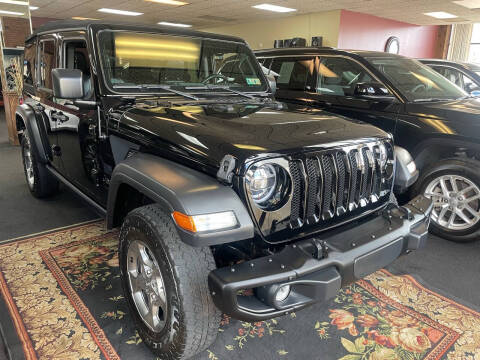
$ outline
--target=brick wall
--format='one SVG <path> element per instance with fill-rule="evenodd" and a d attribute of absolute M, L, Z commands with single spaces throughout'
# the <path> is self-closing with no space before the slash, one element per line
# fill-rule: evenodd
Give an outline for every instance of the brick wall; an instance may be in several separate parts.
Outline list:
<path fill-rule="evenodd" d="M 5 47 L 12 47 L 23 46 L 26 38 L 30 33 L 30 25 L 28 19 L 20 18 L 6 17 L 2 17 L 1 19 L 3 26 L 3 33 L 4 37 Z"/>

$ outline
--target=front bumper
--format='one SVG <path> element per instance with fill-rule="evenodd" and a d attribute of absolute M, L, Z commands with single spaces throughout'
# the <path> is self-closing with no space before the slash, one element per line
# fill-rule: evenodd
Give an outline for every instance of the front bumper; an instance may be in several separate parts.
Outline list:
<path fill-rule="evenodd" d="M 314 303 L 327 300 L 335 296 L 341 288 L 386 266 L 405 253 L 423 247 L 427 239 L 430 213 L 432 209 L 432 202 L 423 196 L 419 196 L 403 207 L 398 207 L 391 204 L 372 219 L 363 223 L 349 226 L 347 230 L 337 232 L 327 237 L 306 239 L 286 246 L 280 253 L 228 267 L 216 269 L 209 274 L 209 288 L 216 306 L 222 311 L 234 318 L 246 321 L 259 321 L 279 316 L 297 310 Z M 275 301 L 274 291 L 283 285 L 290 285 L 290 295 L 282 302 Z M 248 296 L 244 296 L 250 290 L 255 290 Z"/>

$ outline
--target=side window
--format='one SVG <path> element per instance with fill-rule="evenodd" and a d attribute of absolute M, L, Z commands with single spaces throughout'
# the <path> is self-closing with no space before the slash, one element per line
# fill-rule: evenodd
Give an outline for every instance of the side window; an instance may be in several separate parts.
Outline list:
<path fill-rule="evenodd" d="M 31 43 L 26 45 L 24 52 L 24 61 L 23 74 L 24 84 L 27 85 L 32 85 L 33 87 L 34 82 L 34 78 L 35 60 L 36 56 L 35 52 L 35 48 L 36 48 L 34 43 Z"/>
<path fill-rule="evenodd" d="M 361 65 L 354 61 L 343 57 L 324 57 L 319 64 L 317 88 L 317 93 L 326 95 L 347 96 L 353 96 L 356 84 L 372 82 L 373 80 L 369 74 Z"/>
<path fill-rule="evenodd" d="M 462 74 L 463 78 L 463 87 L 466 92 L 470 93 L 479 91 L 479 87 L 471 78 L 464 74 Z"/>
<path fill-rule="evenodd" d="M 39 73 L 40 77 L 39 82 L 40 86 L 48 89 L 52 89 L 52 84 L 51 71 L 56 67 L 55 44 L 54 40 L 45 40 L 40 42 L 40 69 Z"/>
<path fill-rule="evenodd" d="M 88 99 L 91 98 L 93 91 L 92 81 L 91 70 L 87 48 L 86 41 L 82 40 L 72 40 L 64 43 L 64 50 L 63 54 L 64 58 L 64 64 L 65 68 L 70 69 L 77 69 L 82 71 L 83 75 L 84 98 Z"/>
<path fill-rule="evenodd" d="M 449 67 L 439 66 L 434 66 L 433 69 L 449 80 L 458 86 L 462 88 L 463 88 L 463 74 L 459 71 L 455 69 Z"/>
<path fill-rule="evenodd" d="M 273 60 L 271 67 L 271 70 L 279 75 L 277 79 L 277 88 L 280 90 L 286 90 L 309 91 L 312 89 L 312 84 L 314 69 L 314 59 L 300 59 L 278 58 Z"/>

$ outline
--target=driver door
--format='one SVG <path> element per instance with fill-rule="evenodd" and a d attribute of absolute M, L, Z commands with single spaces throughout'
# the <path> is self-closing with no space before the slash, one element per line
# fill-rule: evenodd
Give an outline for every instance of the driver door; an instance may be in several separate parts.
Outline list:
<path fill-rule="evenodd" d="M 313 95 L 315 106 L 323 108 L 331 112 L 348 117 L 366 122 L 376 126 L 387 132 L 394 134 L 397 120 L 397 115 L 401 107 L 401 103 L 395 98 L 388 99 L 388 98 L 357 96 L 354 93 L 356 85 L 360 83 L 364 83 L 379 82 L 372 73 L 361 64 L 353 59 L 343 56 L 322 56 L 319 60 L 316 70 L 317 76 L 315 96 Z"/>

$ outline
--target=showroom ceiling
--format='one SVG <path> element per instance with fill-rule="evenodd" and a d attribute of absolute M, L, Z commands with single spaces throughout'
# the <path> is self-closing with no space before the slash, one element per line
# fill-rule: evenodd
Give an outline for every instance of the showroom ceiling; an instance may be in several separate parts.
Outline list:
<path fill-rule="evenodd" d="M 465 0 L 461 1 L 441 0 L 274 0 L 183 0 L 188 5 L 175 6 L 157 3 L 152 0 L 31 0 L 30 4 L 39 8 L 31 12 L 33 16 L 39 16 L 65 19 L 74 16 L 102 19 L 150 23 L 154 24 L 161 21 L 175 22 L 192 25 L 198 27 L 212 26 L 253 21 L 269 18 L 324 11 L 342 9 L 361 12 L 420 25 L 480 21 L 480 0 Z M 252 6 L 267 3 L 296 9 L 298 11 L 286 13 L 278 13 L 252 8 Z M 117 15 L 99 12 L 99 8 L 109 8 L 144 13 L 138 16 Z M 446 12 L 458 17 L 447 19 L 438 19 L 423 14 L 431 12 Z M 470 7 L 470 8 L 455 3 L 459 2 Z"/>

